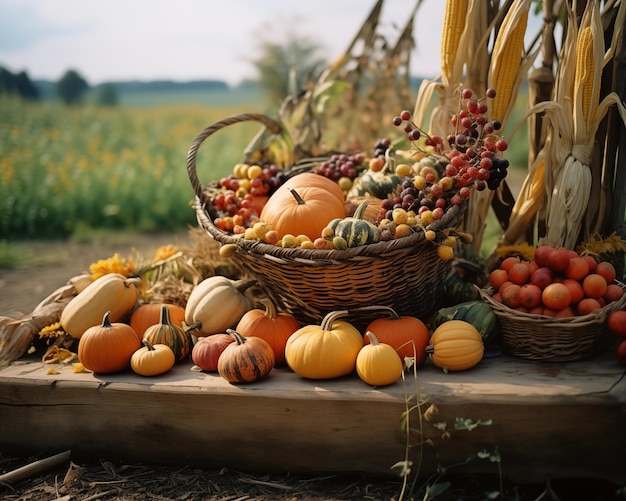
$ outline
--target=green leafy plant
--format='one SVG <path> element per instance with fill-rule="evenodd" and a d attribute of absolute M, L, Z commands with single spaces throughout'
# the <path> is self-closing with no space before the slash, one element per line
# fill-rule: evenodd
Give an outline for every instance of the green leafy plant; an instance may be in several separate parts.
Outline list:
<path fill-rule="evenodd" d="M 405 370 L 402 375 L 405 395 L 405 408 L 401 416 L 401 427 L 405 436 L 405 457 L 391 467 L 402 479 L 402 487 L 398 500 L 414 499 L 418 494 L 425 500 L 435 499 L 451 487 L 451 482 L 445 480 L 445 475 L 452 469 L 478 459 L 486 460 L 496 463 L 500 489 L 485 492 L 486 499 L 501 498 L 504 492 L 501 458 L 497 447 L 490 451 L 484 448 L 469 455 L 458 463 L 446 466 L 439 463 L 435 472 L 420 484 L 420 480 L 424 478 L 422 468 L 427 446 L 436 452 L 435 438 L 425 430 L 428 422 L 438 433 L 439 439 L 448 440 L 458 432 L 470 432 L 482 426 L 490 426 L 494 422 L 490 419 L 456 417 L 451 425 L 444 421 L 435 421 L 435 417 L 440 414 L 438 406 L 430 402 L 428 396 L 419 390 L 417 366 L 414 362 L 415 357 L 404 358 Z M 408 372 L 412 377 L 406 377 Z"/>

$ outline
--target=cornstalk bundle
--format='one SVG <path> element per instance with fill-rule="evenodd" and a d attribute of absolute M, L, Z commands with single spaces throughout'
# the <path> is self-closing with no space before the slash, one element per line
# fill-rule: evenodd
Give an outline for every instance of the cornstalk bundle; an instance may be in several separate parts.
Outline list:
<path fill-rule="evenodd" d="M 274 159 L 277 165 L 288 166 L 301 159 L 322 156 L 331 151 L 352 151 L 370 147 L 390 129 L 395 110 L 404 108 L 410 96 L 410 83 L 409 60 L 414 45 L 413 34 L 413 21 L 422 0 L 418 0 L 405 26 L 399 33 L 397 40 L 393 44 L 381 31 L 380 22 L 383 0 L 378 0 L 345 52 L 315 80 L 306 82 L 303 89 L 292 89 L 279 110 L 279 118 L 282 128 L 281 134 L 264 129 L 250 144 L 246 150 L 246 158 L 252 161 L 259 158 Z"/>
<path fill-rule="evenodd" d="M 514 0 L 505 15 L 496 37 L 489 64 L 488 87 L 496 89 L 497 94 L 492 103 L 490 110 L 492 119 L 500 120 L 504 128 L 517 99 L 522 82 L 525 80 L 538 53 L 538 49 L 526 54 L 524 46 L 524 38 L 527 30 L 528 14 L 531 4 L 530 0 Z M 493 197 L 502 192 L 502 186 L 495 192 L 488 190 L 480 192 L 470 201 L 464 223 L 465 231 L 474 233 L 474 252 L 478 255 L 486 225 L 486 219 L 491 206 Z"/>
<path fill-rule="evenodd" d="M 581 237 L 588 238 L 590 230 L 582 225 L 590 196 L 592 184 L 601 180 L 592 178 L 591 163 L 596 143 L 596 133 L 611 106 L 615 106 L 626 124 L 626 111 L 617 94 L 613 92 L 600 100 L 600 92 L 603 67 L 611 60 L 615 43 L 605 52 L 604 33 L 599 2 L 594 0 L 587 3 L 582 19 L 578 26 L 573 10 L 568 9 L 568 23 L 563 47 L 559 56 L 555 93 L 553 100 L 537 104 L 530 113 L 545 112 L 544 125 L 545 142 L 532 165 L 512 212 L 509 226 L 501 242 L 505 244 L 518 243 L 525 240 L 525 233 L 538 211 L 545 210 L 545 235 L 539 238 L 539 242 L 558 247 L 574 248 Z M 618 7 L 614 4 L 606 8 L 619 8 L 615 19 L 613 40 L 620 36 L 626 13 L 626 7 L 623 1 Z"/>

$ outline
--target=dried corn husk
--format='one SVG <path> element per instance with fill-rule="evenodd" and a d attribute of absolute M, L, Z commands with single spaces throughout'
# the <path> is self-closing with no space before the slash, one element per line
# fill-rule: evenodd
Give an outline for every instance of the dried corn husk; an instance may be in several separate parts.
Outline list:
<path fill-rule="evenodd" d="M 431 112 L 428 130 L 429 134 L 439 136 L 445 141 L 448 135 L 455 132 L 450 119 L 458 112 L 460 90 L 464 86 L 478 91 L 485 88 L 486 69 L 489 61 L 487 46 L 489 32 L 488 25 L 488 3 L 481 0 L 447 0 L 442 36 L 441 53 L 441 75 L 435 80 L 423 80 L 417 96 L 413 114 L 415 123 L 425 123 L 427 112 L 436 92 L 438 96 L 437 104 Z"/>
<path fill-rule="evenodd" d="M 593 152 L 595 134 L 609 107 L 615 105 L 624 118 L 623 107 L 614 93 L 608 95 L 598 106 L 590 104 L 592 99 L 598 99 L 601 71 L 595 71 L 593 77 L 596 83 L 592 86 L 587 85 L 587 92 L 585 97 L 583 83 L 575 83 L 578 33 L 587 26 L 601 35 L 596 37 L 599 43 L 594 46 L 594 66 L 600 69 L 608 62 L 623 28 L 625 7 L 623 1 L 616 16 L 615 29 L 611 46 L 605 55 L 602 43 L 602 28 L 599 16 L 598 2 L 588 3 L 584 18 L 578 28 L 573 11 L 568 11 L 568 21 L 564 44 L 560 53 L 553 100 L 535 105 L 528 114 L 545 113 L 542 135 L 546 140 L 528 174 L 512 212 L 509 225 L 499 245 L 518 243 L 524 240 L 527 229 L 538 214 L 544 218 L 549 229 L 549 236 L 541 239 L 542 243 L 573 246 L 580 232 L 581 214 L 585 211 L 591 185 L 588 166 Z M 596 112 L 584 114 L 583 108 Z M 587 104 L 583 106 L 584 98 L 588 99 Z M 582 234 L 587 234 L 588 230 L 584 229 Z"/>
<path fill-rule="evenodd" d="M 574 73 L 574 80 L 569 97 L 561 96 L 559 116 L 566 115 L 567 121 L 559 131 L 562 137 L 569 138 L 569 149 L 561 149 L 568 152 L 557 175 L 546 211 L 546 234 L 541 243 L 574 249 L 581 233 L 584 239 L 589 233 L 589 228 L 582 227 L 583 218 L 590 198 L 592 179 L 590 165 L 595 143 L 595 135 L 610 106 L 615 105 L 626 125 L 626 110 L 616 93 L 610 93 L 600 102 L 601 71 L 612 56 L 613 44 L 605 53 L 604 34 L 601 19 L 600 6 L 597 0 L 588 2 L 574 39 L 569 31 L 567 43 L 572 51 L 576 46 L 576 72 L 572 71 L 572 65 L 566 70 L 570 77 Z M 623 28 L 625 7 L 623 1 L 620 6 L 615 31 L 620 33 Z M 585 49 L 584 42 L 591 37 L 589 50 Z M 575 21 L 570 13 L 571 23 Z"/>
<path fill-rule="evenodd" d="M 57 289 L 37 305 L 31 314 L 18 319 L 7 317 L 0 317 L 0 370 L 24 355 L 33 341 L 36 334 L 45 327 L 58 321 L 64 308 L 70 300 L 79 293 L 73 285 L 69 284 Z"/>

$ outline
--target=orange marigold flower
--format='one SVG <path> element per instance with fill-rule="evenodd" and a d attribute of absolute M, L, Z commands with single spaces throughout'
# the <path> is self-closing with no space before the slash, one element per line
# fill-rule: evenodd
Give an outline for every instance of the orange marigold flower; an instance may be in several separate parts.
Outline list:
<path fill-rule="evenodd" d="M 90 270 L 92 279 L 95 280 L 107 274 L 113 273 L 117 273 L 127 277 L 131 276 L 135 270 L 135 265 L 131 258 L 122 259 L 117 252 L 113 256 L 107 259 L 100 260 L 90 265 L 89 270 Z"/>
<path fill-rule="evenodd" d="M 171 245 L 165 245 L 160 247 L 156 250 L 155 255 L 153 259 L 153 263 L 161 261 L 166 259 L 172 256 L 178 252 L 178 248 L 176 246 L 169 244 Z"/>

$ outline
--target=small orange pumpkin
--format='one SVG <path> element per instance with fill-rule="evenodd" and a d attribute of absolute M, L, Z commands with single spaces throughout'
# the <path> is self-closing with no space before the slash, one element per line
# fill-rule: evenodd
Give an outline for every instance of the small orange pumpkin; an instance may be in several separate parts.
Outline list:
<path fill-rule="evenodd" d="M 257 381 L 267 376 L 271 371 L 275 364 L 275 360 L 274 353 L 270 345 L 264 340 L 258 337 L 250 337 L 246 338 L 234 330 L 228 329 L 227 333 L 234 337 L 235 342 L 228 345 L 219 357 L 218 362 L 218 371 L 219 375 L 230 383 L 249 383 Z"/>
<path fill-rule="evenodd" d="M 103 374 L 119 372 L 129 367 L 132 355 L 140 348 L 141 344 L 134 331 L 129 325 L 117 322 L 111 323 L 109 319 L 111 313 L 107 311 L 104 315 L 101 325 L 92 326 L 85 331 L 79 340 L 78 349 L 78 358 L 84 367 L 94 372 Z"/>
<path fill-rule="evenodd" d="M 403 370 L 403 363 L 394 348 L 384 343 L 379 343 L 376 337 L 371 331 L 367 331 L 365 337 L 368 341 L 359 352 L 356 361 L 356 370 L 359 377 L 365 382 L 373 386 L 383 386 L 395 383 L 402 376 Z"/>
<path fill-rule="evenodd" d="M 157 303 L 145 303 L 136 308 L 132 314 L 129 323 L 138 336 L 141 341 L 143 339 L 143 335 L 147 328 L 151 326 L 159 323 L 161 314 L 161 307 L 166 306 L 169 311 L 171 323 L 182 328 L 185 317 L 185 309 L 181 306 L 173 304 Z"/>
<path fill-rule="evenodd" d="M 448 320 L 435 329 L 426 350 L 434 364 L 445 371 L 461 371 L 474 367 L 482 360 L 484 352 L 483 340 L 478 330 L 471 324 L 462 320 Z"/>
<path fill-rule="evenodd" d="M 200 337 L 193 347 L 191 355 L 194 364 L 204 371 L 211 372 L 217 372 L 218 362 L 219 358 L 226 347 L 235 341 L 234 337 L 225 333 L 219 333 L 208 336 Z"/>
<path fill-rule="evenodd" d="M 265 306 L 265 311 L 261 309 L 253 309 L 246 312 L 237 325 L 235 330 L 245 337 L 260 337 L 269 343 L 274 352 L 276 366 L 285 365 L 285 348 L 288 338 L 300 327 L 298 322 L 294 316 L 283 312 L 279 313 L 272 301 L 267 298 L 261 301 Z"/>
<path fill-rule="evenodd" d="M 384 306 L 370 306 L 363 309 L 379 309 L 388 311 L 388 316 L 376 319 L 369 324 L 366 330 L 373 332 L 380 343 L 388 344 L 394 348 L 402 360 L 407 357 L 415 357 L 415 363 L 419 366 L 423 364 L 427 357 L 426 348 L 429 342 L 430 335 L 429 330 L 425 324 L 418 318 L 410 316 L 399 316 L 392 308 Z M 366 336 L 365 343 L 370 342 Z"/>
<path fill-rule="evenodd" d="M 143 376 L 154 376 L 163 374 L 171 369 L 175 364 L 175 355 L 169 346 L 161 344 L 153 345 L 146 340 L 143 340 L 143 347 L 136 351 L 132 356 L 130 362 L 131 369 L 136 373 Z"/>
<path fill-rule="evenodd" d="M 277 231 L 280 239 L 287 234 L 296 235 L 306 235 L 313 241 L 320 236 L 322 231 L 329 222 L 335 219 L 344 217 L 344 203 L 334 194 L 321 187 L 300 187 L 296 189 L 285 183 L 278 188 L 265 205 L 261 213 L 260 220 L 270 224 Z"/>

